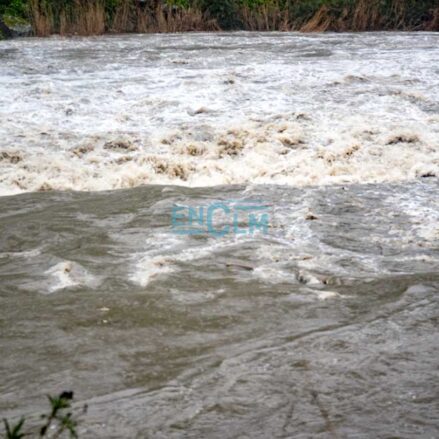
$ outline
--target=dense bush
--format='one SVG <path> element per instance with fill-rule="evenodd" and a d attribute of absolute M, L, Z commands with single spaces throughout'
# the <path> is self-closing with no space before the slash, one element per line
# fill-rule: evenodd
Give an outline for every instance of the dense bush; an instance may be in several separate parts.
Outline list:
<path fill-rule="evenodd" d="M 219 26 L 223 29 L 233 29 L 240 28 L 242 25 L 238 17 L 239 2 L 235 0 L 203 0 L 200 4 L 202 9 L 210 16 L 215 18 Z"/>
<path fill-rule="evenodd" d="M 27 17 L 28 7 L 27 9 L 28 4 L 26 0 L 0 0 L 0 15 L 5 15 L 3 14 L 10 15 L 16 17 L 23 18 Z"/>

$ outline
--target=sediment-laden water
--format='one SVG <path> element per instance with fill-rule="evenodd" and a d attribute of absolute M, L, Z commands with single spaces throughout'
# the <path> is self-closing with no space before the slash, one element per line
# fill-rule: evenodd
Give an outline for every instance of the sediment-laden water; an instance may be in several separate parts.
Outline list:
<path fill-rule="evenodd" d="M 90 405 L 78 428 L 81 437 L 138 438 L 435 438 L 439 430 L 438 314 L 439 304 L 439 56 L 438 35 L 389 33 L 318 35 L 237 33 L 17 40 L 0 43 L 0 286 L 0 415 L 14 419 L 25 413 L 31 426 L 46 406 L 44 394 L 73 389 L 79 405 Z M 184 234 L 175 224 L 175 206 L 182 206 L 185 213 L 215 206 L 214 231 L 228 231 L 219 237 L 206 227 L 206 210 L 192 222 L 203 230 L 197 234 Z M 242 206 L 262 206 L 269 219 L 269 227 L 250 234 Z"/>
<path fill-rule="evenodd" d="M 38 39 L 0 43 L 0 194 L 13 194 L 25 191 L 62 190 L 105 190 L 134 187 L 145 184 L 176 184 L 190 186 L 230 184 L 286 184 L 298 186 L 327 184 L 401 181 L 439 172 L 439 35 L 435 33 L 404 34 L 390 33 L 314 35 L 238 33 L 234 34 L 187 34 L 144 36 L 123 36 L 77 39 Z"/>

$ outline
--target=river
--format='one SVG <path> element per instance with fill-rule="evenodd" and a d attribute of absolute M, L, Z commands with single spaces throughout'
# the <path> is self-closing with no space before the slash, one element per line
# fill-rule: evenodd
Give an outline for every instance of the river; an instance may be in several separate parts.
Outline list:
<path fill-rule="evenodd" d="M 439 33 L 298 34 L 241 32 L 212 34 L 131 35 L 84 38 L 17 39 L 0 43 L 0 415 L 14 419 L 26 414 L 31 425 L 47 405 L 44 395 L 72 389 L 79 406 L 87 402 L 89 409 L 77 428 L 81 438 L 436 438 L 439 431 L 439 358 L 437 350 L 439 297 Z"/>

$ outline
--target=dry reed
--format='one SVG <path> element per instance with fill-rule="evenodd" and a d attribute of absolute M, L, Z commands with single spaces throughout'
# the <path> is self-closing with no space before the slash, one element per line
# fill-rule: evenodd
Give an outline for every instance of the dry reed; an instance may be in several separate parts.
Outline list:
<path fill-rule="evenodd" d="M 336 7 L 321 3 L 319 7 L 310 6 L 303 0 L 271 0 L 264 3 L 251 6 L 245 2 L 237 6 L 234 13 L 237 28 L 254 31 L 284 31 L 299 30 L 305 32 L 386 30 L 392 29 L 405 30 L 439 30 L 439 6 L 426 11 L 422 16 L 410 17 L 409 2 L 405 0 L 389 0 L 384 9 L 382 0 L 362 0 L 348 1 L 343 5 Z M 133 0 L 120 0 L 116 8 L 110 12 L 105 10 L 105 0 L 71 0 L 55 8 L 51 0 L 29 0 L 32 21 L 36 35 L 45 36 L 55 33 L 63 35 L 97 35 L 107 32 L 137 32 L 141 33 L 159 32 L 212 31 L 220 30 L 216 20 L 200 9 L 194 0 L 192 8 L 171 7 L 157 1 L 144 4 Z"/>

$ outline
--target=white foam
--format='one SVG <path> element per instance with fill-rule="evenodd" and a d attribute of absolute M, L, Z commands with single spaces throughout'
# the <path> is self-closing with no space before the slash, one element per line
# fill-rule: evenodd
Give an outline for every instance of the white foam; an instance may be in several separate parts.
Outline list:
<path fill-rule="evenodd" d="M 36 248 L 31 250 L 19 252 L 0 252 L 0 258 L 23 258 L 28 259 L 36 257 L 40 255 L 41 253 L 41 248 Z"/>
<path fill-rule="evenodd" d="M 63 261 L 46 270 L 45 274 L 49 275 L 48 293 L 52 293 L 65 288 L 77 288 L 83 286 L 95 288 L 99 285 L 99 279 L 87 272 L 87 270 L 79 264 L 71 261 Z"/>
<path fill-rule="evenodd" d="M 285 282 L 286 283 L 297 283 L 296 277 L 294 273 L 282 270 L 282 268 L 273 266 L 262 265 L 255 268 L 253 272 L 255 276 L 263 281 L 276 284 Z"/>
<path fill-rule="evenodd" d="M 174 269 L 171 264 L 172 261 L 168 258 L 163 256 L 159 256 L 153 257 L 146 256 L 141 259 L 136 263 L 132 272 L 130 276 L 130 280 L 134 283 L 142 287 L 146 287 L 149 283 L 156 279 L 161 275 L 170 273 L 174 271 Z"/>
<path fill-rule="evenodd" d="M 436 34 L 406 36 L 401 34 L 363 34 L 359 40 L 348 34 L 337 36 L 338 42 L 330 56 L 300 57 L 304 50 L 331 49 L 330 36 L 309 36 L 296 34 L 253 36 L 240 33 L 232 36 L 194 34 L 181 36 L 178 46 L 171 36 L 125 36 L 87 39 L 15 40 L 2 43 L 2 47 L 16 49 L 0 67 L 0 195 L 43 190 L 79 190 L 92 191 L 134 187 L 145 184 L 175 184 L 189 186 L 207 186 L 223 184 L 284 184 L 294 186 L 403 181 L 439 173 L 439 127 L 436 114 L 439 97 L 439 74 L 435 66 L 439 50 Z M 221 56 L 209 49 L 219 44 L 228 47 Z M 234 47 L 244 42 L 249 50 L 234 51 Z M 176 64 L 172 61 L 184 55 L 187 64 Z M 84 56 L 92 49 L 95 57 Z"/>
<path fill-rule="evenodd" d="M 328 291 L 320 290 L 322 291 L 315 290 L 314 292 L 320 301 L 321 300 L 325 300 L 337 298 L 341 297 L 340 294 L 334 291 Z"/>

